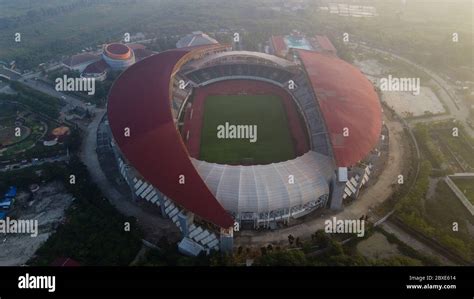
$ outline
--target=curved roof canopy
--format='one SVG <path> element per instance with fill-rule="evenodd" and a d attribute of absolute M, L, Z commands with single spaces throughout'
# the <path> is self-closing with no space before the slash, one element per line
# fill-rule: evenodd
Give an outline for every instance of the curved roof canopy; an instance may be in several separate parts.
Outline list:
<path fill-rule="evenodd" d="M 337 165 L 345 167 L 353 165 L 367 156 L 377 143 L 380 137 L 382 122 L 382 108 L 374 88 L 367 78 L 355 67 L 337 57 L 306 50 L 296 50 L 306 69 L 318 101 L 329 132 L 335 158 Z M 347 131 L 347 136 L 343 135 Z"/>
<path fill-rule="evenodd" d="M 176 64 L 191 50 L 171 50 L 150 57 L 135 64 L 122 73 L 113 86 L 109 95 L 108 106 L 108 116 L 110 125 L 114 138 L 124 155 L 145 179 L 178 204 L 202 218 L 223 228 L 230 228 L 233 224 L 233 218 L 222 208 L 201 178 L 192 163 L 181 138 L 176 128 L 171 110 L 170 91 L 170 80 Z M 126 137 L 124 133 L 126 127 L 130 129 L 130 137 Z M 180 184 L 180 175 L 184 175 L 184 184 Z"/>
<path fill-rule="evenodd" d="M 329 182 L 333 174 L 334 166 L 331 158 L 310 150 L 305 154 L 292 160 L 264 165 L 243 166 L 223 165 L 192 159 L 193 162 L 202 178 L 225 209 L 237 213 L 260 213 L 283 210 L 302 205 L 318 200 L 321 196 L 329 194 Z M 290 183 L 288 179 L 292 175 L 295 181 Z"/>

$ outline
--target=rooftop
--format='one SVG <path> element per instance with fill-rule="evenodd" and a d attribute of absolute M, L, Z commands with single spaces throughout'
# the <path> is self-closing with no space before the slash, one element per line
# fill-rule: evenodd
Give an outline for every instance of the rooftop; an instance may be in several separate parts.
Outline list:
<path fill-rule="evenodd" d="M 151 50 L 138 48 L 133 50 L 134 51 L 135 57 L 137 60 L 141 60 L 154 54 L 156 53 L 152 51 Z"/>
<path fill-rule="evenodd" d="M 336 49 L 327 36 L 316 35 L 315 38 L 315 40 L 317 44 L 323 52 L 325 52 L 336 53 Z"/>
<path fill-rule="evenodd" d="M 88 53 L 83 53 L 79 54 L 73 55 L 64 60 L 63 61 L 64 64 L 70 67 L 72 67 L 86 63 L 88 63 L 99 60 L 100 56 L 94 54 Z"/>
<path fill-rule="evenodd" d="M 227 228 L 231 227 L 234 222 L 232 218 L 220 205 L 201 178 L 191 161 L 180 135 L 176 128 L 171 108 L 170 93 L 170 81 L 175 67 L 185 55 L 193 51 L 200 52 L 201 48 L 191 50 L 177 49 L 162 52 L 132 66 L 122 73 L 115 83 L 109 94 L 108 111 L 109 123 L 115 140 L 121 151 L 126 158 L 143 177 L 176 203 L 200 217 L 220 227 Z M 124 136 L 123 129 L 126 125 L 135 133 L 129 138 Z M 186 179 L 186 184 L 182 186 L 177 178 L 183 174 Z"/>
<path fill-rule="evenodd" d="M 196 46 L 213 44 L 217 44 L 218 43 L 215 39 L 200 31 L 196 31 L 191 34 L 189 34 L 179 40 L 176 45 L 177 48 L 182 48 Z"/>
<path fill-rule="evenodd" d="M 297 49 L 297 53 L 305 67 L 327 126 L 337 166 L 345 167 L 352 166 L 370 153 L 379 140 L 382 126 L 382 107 L 372 84 L 357 68 L 335 56 L 322 54 L 317 52 Z M 348 135 L 343 135 L 346 130 Z"/>
<path fill-rule="evenodd" d="M 107 70 L 109 66 L 108 65 L 103 59 L 100 60 L 95 62 L 89 65 L 84 69 L 83 73 L 86 74 L 100 74 Z"/>
<path fill-rule="evenodd" d="M 105 46 L 104 51 L 105 55 L 113 59 L 121 60 L 125 60 L 130 58 L 132 54 L 130 49 L 127 45 L 118 43 L 113 43 Z"/>

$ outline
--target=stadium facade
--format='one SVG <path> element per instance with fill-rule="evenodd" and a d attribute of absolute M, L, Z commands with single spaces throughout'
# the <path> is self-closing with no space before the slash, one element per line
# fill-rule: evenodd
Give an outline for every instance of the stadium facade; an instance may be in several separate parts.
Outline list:
<path fill-rule="evenodd" d="M 228 45 L 213 44 L 204 46 L 170 50 L 152 56 L 128 68 L 115 82 L 108 98 L 108 119 L 113 149 L 122 175 L 132 190 L 134 197 L 160 207 L 162 214 L 170 218 L 182 232 L 183 238 L 179 246 L 184 253 L 195 255 L 202 251 L 219 250 L 232 251 L 234 229 L 243 227 L 276 229 L 320 208 L 342 209 L 344 199 L 357 197 L 358 190 L 369 180 L 371 164 L 360 163 L 375 150 L 380 141 L 382 122 L 380 101 L 372 85 L 359 70 L 335 56 L 302 49 L 293 49 L 290 60 L 264 53 L 232 50 Z M 223 165 L 202 161 L 191 154 L 189 116 L 193 114 L 192 96 L 200 89 L 218 83 L 248 80 L 270 84 L 290 97 L 300 116 L 304 120 L 308 149 L 294 159 L 265 165 Z"/>
<path fill-rule="evenodd" d="M 103 52 L 102 57 L 107 64 L 114 70 L 122 70 L 130 66 L 135 63 L 134 52 L 127 45 L 119 43 L 113 43 L 105 46 Z"/>

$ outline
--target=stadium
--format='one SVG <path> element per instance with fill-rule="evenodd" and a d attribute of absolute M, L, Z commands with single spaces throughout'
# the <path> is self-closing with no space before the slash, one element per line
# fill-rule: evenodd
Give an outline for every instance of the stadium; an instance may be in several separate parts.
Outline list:
<path fill-rule="evenodd" d="M 234 231 L 241 229 L 275 229 L 290 225 L 292 221 L 319 209 L 341 210 L 345 200 L 356 197 L 359 189 L 369 180 L 372 164 L 368 161 L 374 157 L 381 139 L 382 109 L 375 89 L 359 70 L 334 55 L 301 49 L 291 49 L 291 60 L 260 52 L 235 51 L 228 45 L 214 44 L 169 50 L 144 59 L 125 70 L 115 82 L 109 94 L 107 119 L 112 139 L 112 146 L 122 175 L 129 186 L 135 199 L 146 201 L 159 207 L 163 215 L 169 218 L 180 228 L 183 238 L 178 247 L 183 253 L 195 255 L 202 251 L 219 250 L 232 251 Z M 219 139 L 216 135 L 216 127 L 225 124 L 255 125 L 258 130 L 258 138 L 255 143 L 244 139 Z"/>

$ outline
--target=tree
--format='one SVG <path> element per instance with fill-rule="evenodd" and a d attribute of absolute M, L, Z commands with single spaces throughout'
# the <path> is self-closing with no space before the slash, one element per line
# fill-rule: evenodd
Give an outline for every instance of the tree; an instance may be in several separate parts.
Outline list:
<path fill-rule="evenodd" d="M 302 245 L 302 244 L 299 237 L 297 237 L 295 241 L 295 243 L 297 247 L 301 247 Z"/>
<path fill-rule="evenodd" d="M 276 251 L 270 252 L 263 256 L 262 256 L 255 261 L 255 264 L 259 266 L 308 266 L 309 263 L 305 256 L 303 252 L 299 250 L 288 250 L 286 251 Z"/>
<path fill-rule="evenodd" d="M 312 242 L 316 245 L 317 245 L 321 248 L 327 247 L 329 243 L 330 238 L 323 230 L 319 230 L 312 234 L 311 236 Z"/>
<path fill-rule="evenodd" d="M 422 266 L 422 265 L 421 261 L 409 257 L 397 255 L 392 257 L 383 259 L 375 260 L 373 263 L 374 266 Z"/>

